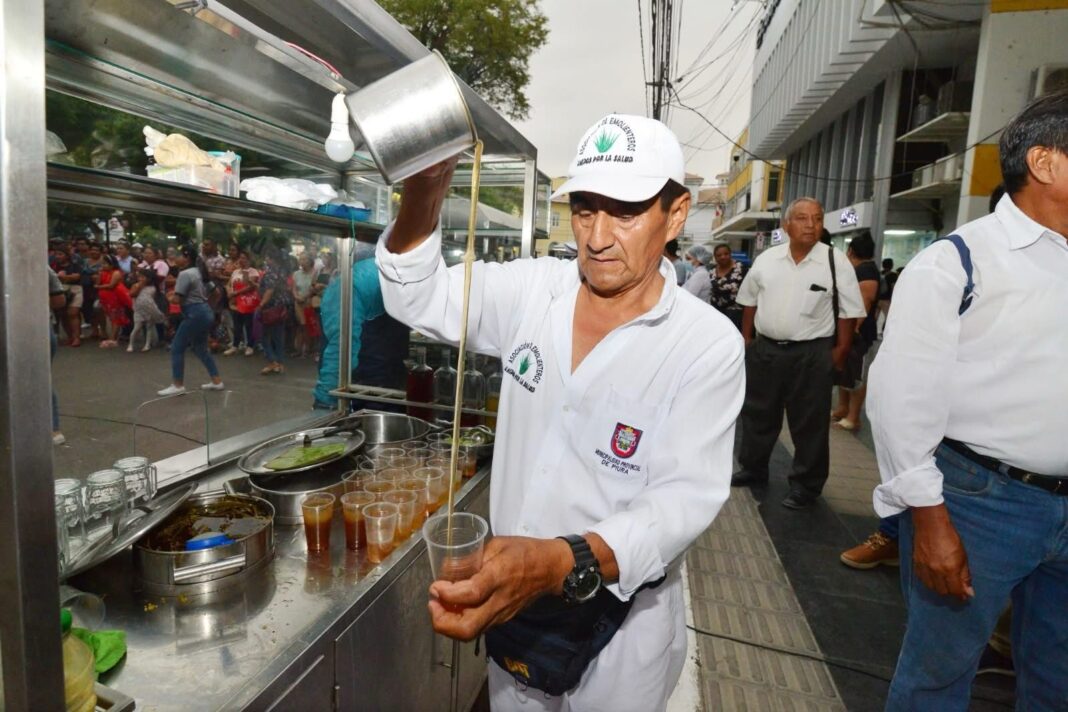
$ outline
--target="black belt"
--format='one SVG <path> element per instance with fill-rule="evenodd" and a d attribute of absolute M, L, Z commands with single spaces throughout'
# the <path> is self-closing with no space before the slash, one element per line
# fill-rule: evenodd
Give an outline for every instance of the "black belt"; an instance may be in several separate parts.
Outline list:
<path fill-rule="evenodd" d="M 778 346 L 787 347 L 809 344 L 833 340 L 834 336 L 820 337 L 814 339 L 797 341 L 793 340 L 779 340 L 773 339 L 757 333 L 757 338 Z"/>
<path fill-rule="evenodd" d="M 1012 479 L 1044 490 L 1051 493 L 1068 496 L 1068 478 L 1047 476 L 1034 473 L 1006 464 L 994 458 L 977 453 L 963 443 L 945 437 L 942 442 L 950 449 L 985 468 L 1005 475 Z"/>

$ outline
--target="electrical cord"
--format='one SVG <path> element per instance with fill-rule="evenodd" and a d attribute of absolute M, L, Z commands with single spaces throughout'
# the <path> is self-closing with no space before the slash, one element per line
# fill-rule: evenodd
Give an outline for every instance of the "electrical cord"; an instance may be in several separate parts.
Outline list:
<path fill-rule="evenodd" d="M 63 418 L 93 421 L 138 427 L 177 437 L 199 445 L 204 445 L 208 443 L 193 438 L 178 432 L 169 430 L 146 424 L 118 419 L 114 419 L 97 416 L 89 416 L 65 413 L 58 414 Z"/>
<path fill-rule="evenodd" d="M 771 652 L 775 652 L 797 658 L 809 660 L 869 677 L 885 683 L 889 685 L 892 680 L 892 669 L 888 675 L 884 666 L 866 666 L 862 662 L 831 656 L 803 652 L 751 641 L 725 634 L 716 633 L 687 624 L 686 628 L 697 634 L 711 638 L 729 641 L 750 647 Z M 1003 700 L 976 694 L 973 689 L 972 699 L 993 703 L 1008 709 L 1014 709 L 1013 705 L 1007 703 Z"/>

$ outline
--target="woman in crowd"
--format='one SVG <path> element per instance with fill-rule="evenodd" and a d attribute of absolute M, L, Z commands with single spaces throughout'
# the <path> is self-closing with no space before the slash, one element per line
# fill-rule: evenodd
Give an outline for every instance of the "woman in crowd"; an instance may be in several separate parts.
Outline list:
<path fill-rule="evenodd" d="M 213 311 L 209 303 L 205 276 L 197 263 L 197 253 L 195 247 L 187 245 L 181 248 L 176 260 L 176 266 L 181 270 L 177 277 L 172 300 L 181 307 L 182 319 L 175 335 L 170 349 L 172 373 L 172 384 L 158 392 L 161 397 L 184 393 L 184 366 L 185 350 L 190 347 L 204 365 L 211 378 L 211 382 L 202 385 L 203 390 L 223 390 L 224 386 L 215 363 L 208 348 L 208 334 L 214 321 Z"/>
<path fill-rule="evenodd" d="M 740 331 L 741 325 L 742 308 L 736 302 L 738 291 L 745 277 L 745 271 L 743 265 L 734 259 L 728 245 L 720 244 L 715 247 L 713 251 L 714 267 L 711 272 L 711 302 L 714 306 L 731 320 Z"/>
<path fill-rule="evenodd" d="M 316 276 L 313 255 L 307 250 L 301 254 L 298 263 L 298 269 L 292 273 L 292 293 L 295 317 L 299 326 L 295 334 L 294 344 L 302 359 L 307 356 L 318 336 L 318 323 L 309 324 L 309 315 L 314 320 L 314 314 L 311 302 Z"/>
<path fill-rule="evenodd" d="M 102 245 L 98 242 L 86 242 L 86 255 L 81 264 L 82 270 L 83 302 L 83 315 L 86 321 L 93 326 L 92 338 L 106 340 L 104 332 L 104 324 L 105 320 L 102 313 L 98 309 L 98 297 L 97 290 L 99 283 L 99 274 L 106 264 Z"/>
<path fill-rule="evenodd" d="M 694 268 L 683 285 L 683 289 L 689 292 L 705 303 L 710 303 L 711 287 L 711 280 L 708 265 L 712 258 L 712 253 L 702 245 L 694 245 L 684 252 L 684 257 Z"/>
<path fill-rule="evenodd" d="M 831 414 L 835 427 L 852 432 L 859 430 L 861 423 L 860 416 L 866 393 L 866 383 L 868 371 L 877 351 L 877 309 L 876 304 L 880 283 L 879 271 L 873 260 L 875 246 L 872 236 L 866 232 L 853 239 L 847 249 L 847 256 L 854 268 L 867 316 L 862 320 L 858 320 L 849 357 L 845 368 L 836 379 L 838 390 L 838 404 Z"/>
<path fill-rule="evenodd" d="M 236 267 L 232 273 L 227 289 L 234 326 L 233 337 L 233 345 L 223 355 L 233 355 L 243 346 L 245 356 L 253 356 L 255 344 L 253 333 L 253 325 L 255 312 L 260 303 L 259 286 L 260 272 L 250 266 L 248 254 L 242 251 L 238 256 Z"/>
<path fill-rule="evenodd" d="M 277 249 L 272 247 L 268 249 L 265 255 L 265 271 L 260 280 L 259 287 L 260 303 L 257 309 L 263 327 L 262 341 L 267 364 L 261 371 L 261 375 L 280 374 L 284 372 L 285 325 L 292 296 L 287 287 L 287 276 L 284 271 L 284 258 Z"/>
<path fill-rule="evenodd" d="M 154 270 L 150 268 L 140 268 L 137 275 L 137 281 L 130 290 L 130 295 L 133 299 L 134 325 L 129 337 L 127 352 L 133 352 L 134 344 L 139 332 L 144 331 L 144 345 L 142 351 L 147 352 L 151 350 L 153 343 L 153 337 L 157 335 L 156 326 L 162 324 L 165 318 L 157 302 L 158 286 L 160 280 Z"/>
<path fill-rule="evenodd" d="M 97 293 L 102 314 L 101 319 L 106 332 L 99 344 L 100 348 L 112 348 L 118 345 L 117 339 L 123 328 L 130 324 L 129 312 L 133 307 L 133 303 L 123 279 L 124 275 L 115 258 L 111 256 L 105 256 L 97 278 Z"/>

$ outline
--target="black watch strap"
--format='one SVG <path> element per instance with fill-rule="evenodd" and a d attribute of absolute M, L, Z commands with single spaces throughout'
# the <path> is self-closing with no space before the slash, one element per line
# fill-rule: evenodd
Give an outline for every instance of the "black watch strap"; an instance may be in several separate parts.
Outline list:
<path fill-rule="evenodd" d="M 564 540 L 570 545 L 575 561 L 574 571 L 581 571 L 593 566 L 599 565 L 588 543 L 584 537 L 580 535 L 573 534 L 557 537 Z"/>

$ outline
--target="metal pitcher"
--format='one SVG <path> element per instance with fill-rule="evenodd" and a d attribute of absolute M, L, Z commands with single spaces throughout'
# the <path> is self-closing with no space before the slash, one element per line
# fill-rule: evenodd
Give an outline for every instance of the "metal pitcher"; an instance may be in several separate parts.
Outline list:
<path fill-rule="evenodd" d="M 345 100 L 350 115 L 377 167 L 387 183 L 393 184 L 473 147 L 477 136 L 474 122 L 455 77 L 442 56 L 436 51 L 347 96 Z"/>

